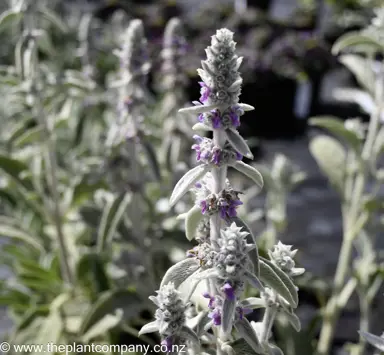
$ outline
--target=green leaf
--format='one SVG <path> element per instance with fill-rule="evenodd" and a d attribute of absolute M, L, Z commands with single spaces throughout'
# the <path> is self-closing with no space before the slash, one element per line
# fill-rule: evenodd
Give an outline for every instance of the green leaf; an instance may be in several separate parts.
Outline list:
<path fill-rule="evenodd" d="M 138 315 L 144 305 L 142 300 L 138 296 L 137 294 L 131 291 L 123 289 L 116 289 L 118 290 L 107 291 L 103 293 L 95 303 L 89 309 L 84 317 L 81 327 L 79 335 L 83 335 L 91 329 L 91 327 L 101 320 L 106 314 L 114 314 L 119 309 L 123 309 L 125 318 L 130 319 Z"/>
<path fill-rule="evenodd" d="M 239 133 L 235 130 L 227 129 L 225 132 L 228 140 L 232 147 L 238 152 L 244 156 L 250 159 L 253 159 L 253 155 L 250 150 L 246 142 Z"/>
<path fill-rule="evenodd" d="M 298 304 L 298 298 L 297 291 L 294 285 L 287 275 L 276 267 L 270 262 L 264 258 L 260 258 L 260 278 L 262 282 L 263 282 L 273 289 L 289 303 L 292 307 L 296 308 Z"/>
<path fill-rule="evenodd" d="M 20 21 L 23 17 L 23 12 L 12 9 L 8 9 L 3 12 L 0 16 L 0 32 L 1 32 Z"/>
<path fill-rule="evenodd" d="M 343 121 L 335 117 L 329 116 L 318 116 L 310 119 L 310 124 L 319 127 L 327 129 L 331 133 L 337 137 L 345 141 L 357 154 L 361 154 L 361 141 L 356 133 L 345 128 Z"/>
<path fill-rule="evenodd" d="M 105 270 L 105 263 L 101 259 L 99 254 L 90 252 L 86 254 L 82 255 L 76 267 L 77 280 L 81 283 L 85 290 L 91 294 L 89 295 L 93 298 L 97 297 L 99 294 L 111 288 L 108 277 Z"/>
<path fill-rule="evenodd" d="M 261 188 L 262 188 L 264 184 L 262 175 L 261 175 L 259 171 L 253 167 L 241 161 L 234 162 L 236 163 L 231 164 L 231 166 L 243 174 L 247 177 L 251 179 Z"/>
<path fill-rule="evenodd" d="M 114 236 L 119 225 L 122 221 L 125 212 L 131 200 L 132 196 L 130 193 L 124 193 L 119 196 L 110 204 L 105 207 L 100 224 L 98 232 L 97 247 L 99 252 L 103 252 L 107 246 L 111 243 Z"/>
<path fill-rule="evenodd" d="M 185 218 L 185 226 L 186 236 L 189 241 L 193 240 L 195 238 L 197 229 L 199 224 L 203 217 L 201 210 L 199 206 L 195 206 L 192 208 L 186 213 Z"/>
<path fill-rule="evenodd" d="M 330 182 L 340 194 L 343 194 L 344 184 L 346 153 L 344 147 L 335 139 L 329 136 L 321 135 L 313 138 L 310 143 L 309 149 L 323 173 L 327 176 Z"/>
<path fill-rule="evenodd" d="M 197 181 L 205 175 L 209 168 L 209 166 L 205 165 L 198 165 L 186 173 L 178 182 L 174 188 L 170 200 L 170 205 L 173 206 L 183 197 L 185 193 L 189 191 Z"/>
<path fill-rule="evenodd" d="M 339 38 L 333 46 L 332 51 L 333 54 L 336 55 L 346 49 L 364 53 L 367 51 L 374 52 L 383 52 L 384 48 L 383 43 L 377 41 L 374 37 L 367 34 L 364 34 L 360 32 L 349 32 Z"/>

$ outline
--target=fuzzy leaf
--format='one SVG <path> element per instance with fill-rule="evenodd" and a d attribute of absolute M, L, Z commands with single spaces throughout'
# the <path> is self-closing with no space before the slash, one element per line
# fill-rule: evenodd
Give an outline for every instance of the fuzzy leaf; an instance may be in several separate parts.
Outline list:
<path fill-rule="evenodd" d="M 176 288 L 196 271 L 200 268 L 199 263 L 193 258 L 187 258 L 177 263 L 170 268 L 168 270 L 165 274 L 161 282 L 160 288 L 168 283 L 173 282 Z"/>
<path fill-rule="evenodd" d="M 193 240 L 195 237 L 196 231 L 200 221 L 202 220 L 203 216 L 200 207 L 196 206 L 193 207 L 193 208 L 188 211 L 185 217 L 185 226 L 186 236 L 189 241 Z"/>
<path fill-rule="evenodd" d="M 170 205 L 173 206 L 183 197 L 185 193 L 189 191 L 197 181 L 205 175 L 209 167 L 206 165 L 198 165 L 186 173 L 178 182 L 174 188 L 170 200 Z"/>
<path fill-rule="evenodd" d="M 294 285 L 287 275 L 276 267 L 270 262 L 263 258 L 260 258 L 260 279 L 266 284 L 273 289 L 289 303 L 292 307 L 296 308 L 298 303 L 298 298 L 297 291 Z"/>
<path fill-rule="evenodd" d="M 241 305 L 243 308 L 254 309 L 263 308 L 266 306 L 264 300 L 260 298 L 256 297 L 251 297 L 241 301 Z"/>
<path fill-rule="evenodd" d="M 319 127 L 327 129 L 331 133 L 337 137 L 342 139 L 358 154 L 360 154 L 361 148 L 361 142 L 359 138 L 356 133 L 344 127 L 344 122 L 339 119 L 335 117 L 329 116 L 320 116 L 316 117 L 310 119 L 310 124 Z"/>
<path fill-rule="evenodd" d="M 196 114 L 208 112 L 215 108 L 217 106 L 215 105 L 198 105 L 190 107 L 187 108 L 183 108 L 178 111 L 180 113 L 192 114 Z"/>
<path fill-rule="evenodd" d="M 343 51 L 345 49 L 354 50 L 360 52 L 370 51 L 375 52 L 379 51 L 383 52 L 384 48 L 383 44 L 378 41 L 373 37 L 367 34 L 364 34 L 360 32 L 349 32 L 339 38 L 333 46 L 332 51 L 333 54 L 336 55 Z"/>
<path fill-rule="evenodd" d="M 255 332 L 253 328 L 249 322 L 246 318 L 242 318 L 244 319 L 240 320 L 235 323 L 235 327 L 239 334 L 251 347 L 255 352 L 258 352 L 262 350 L 259 341 Z"/>
<path fill-rule="evenodd" d="M 244 156 L 250 159 L 253 159 L 253 155 L 250 150 L 246 142 L 238 132 L 234 130 L 228 129 L 224 131 L 226 132 L 227 138 L 229 142 L 235 150 Z"/>
<path fill-rule="evenodd" d="M 183 325 L 180 331 L 180 335 L 184 338 L 194 343 L 195 344 L 199 344 L 199 339 L 195 332 L 189 328 Z"/>
<path fill-rule="evenodd" d="M 310 143 L 309 149 L 323 173 L 327 176 L 331 184 L 336 188 L 339 193 L 343 194 L 344 179 L 345 169 L 346 153 L 344 147 L 335 139 L 329 136 L 321 135 L 313 138 Z"/>
<path fill-rule="evenodd" d="M 198 131 L 196 130 L 207 131 L 213 131 L 211 130 L 213 129 L 208 126 L 200 122 L 198 123 L 196 123 L 192 128 L 192 129 Z"/>
<path fill-rule="evenodd" d="M 240 103 L 238 104 L 237 104 L 240 108 L 244 110 L 245 112 L 254 110 L 255 108 L 252 106 L 244 103 Z"/>
<path fill-rule="evenodd" d="M 234 351 L 236 355 L 261 355 L 265 352 L 255 352 L 251 347 L 245 340 L 246 339 L 237 339 L 237 340 L 230 343 L 229 344 L 229 345 Z"/>
<path fill-rule="evenodd" d="M 287 319 L 294 329 L 298 332 L 300 332 L 301 328 L 301 324 L 300 320 L 296 314 L 292 310 L 288 311 L 285 311 L 284 314 L 287 318 Z"/>
<path fill-rule="evenodd" d="M 241 161 L 234 162 L 236 163 L 231 164 L 231 166 L 243 174 L 247 177 L 251 179 L 261 188 L 262 188 L 264 184 L 262 175 L 261 175 L 259 171 L 253 167 Z"/>
<path fill-rule="evenodd" d="M 148 323 L 144 325 L 141 329 L 138 334 L 139 336 L 150 333 L 157 332 L 158 330 L 157 322 L 153 321 L 153 322 Z"/>
<path fill-rule="evenodd" d="M 278 347 L 274 345 L 268 344 L 269 349 L 268 350 L 268 354 L 271 355 L 284 355 L 283 351 Z"/>
<path fill-rule="evenodd" d="M 222 318 L 221 325 L 222 329 L 225 334 L 229 334 L 231 332 L 236 308 L 236 300 L 233 300 L 226 298 L 223 305 L 222 310 Z"/>
<path fill-rule="evenodd" d="M 384 338 L 380 337 L 370 333 L 363 331 L 359 331 L 359 333 L 365 340 L 376 348 L 381 351 L 384 351 Z"/>
<path fill-rule="evenodd" d="M 245 274 L 245 276 L 250 284 L 254 287 L 263 292 L 264 288 L 258 277 L 252 273 L 248 271 L 246 271 Z"/>

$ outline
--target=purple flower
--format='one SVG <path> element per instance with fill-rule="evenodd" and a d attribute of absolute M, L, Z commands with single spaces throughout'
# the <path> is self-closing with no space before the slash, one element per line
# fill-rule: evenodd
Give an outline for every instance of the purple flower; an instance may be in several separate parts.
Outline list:
<path fill-rule="evenodd" d="M 208 99 L 211 91 L 209 87 L 203 82 L 199 82 L 200 87 L 201 85 L 200 95 L 201 93 L 200 101 L 201 103 L 205 103 Z"/>
<path fill-rule="evenodd" d="M 230 115 L 230 119 L 231 117 L 232 124 L 234 127 L 238 127 L 240 125 L 240 121 L 239 117 L 235 111 L 231 110 Z"/>
<path fill-rule="evenodd" d="M 202 123 L 204 122 L 204 116 L 201 112 L 198 116 L 198 121 Z"/>
<path fill-rule="evenodd" d="M 211 117 L 212 124 L 213 128 L 217 129 L 218 128 L 221 126 L 221 119 L 218 111 L 216 110 L 214 110 L 212 111 L 213 115 Z"/>
<path fill-rule="evenodd" d="M 227 282 L 228 283 L 225 283 L 222 289 L 222 290 L 225 294 L 227 299 L 234 301 L 236 299 L 235 292 L 231 284 Z"/>
<path fill-rule="evenodd" d="M 238 307 L 236 308 L 238 313 L 239 313 L 239 317 L 241 321 L 242 320 L 244 316 L 244 315 L 248 315 L 248 314 L 252 313 L 252 309 L 246 308 Z"/>
<path fill-rule="evenodd" d="M 192 249 L 187 251 L 186 256 L 189 257 L 196 257 L 198 252 L 198 248 L 197 246 Z"/>
<path fill-rule="evenodd" d="M 210 318 L 213 320 L 213 324 L 217 326 L 220 326 L 221 324 L 221 314 L 219 310 L 217 309 L 214 311 L 209 313 L 208 316 Z"/>
<path fill-rule="evenodd" d="M 212 161 L 215 165 L 219 165 L 220 164 L 221 156 L 221 150 L 219 149 L 215 149 L 213 154 Z"/>
<path fill-rule="evenodd" d="M 208 206 L 206 201 L 204 200 L 200 202 L 200 205 L 202 214 L 205 214 L 207 212 Z"/>
<path fill-rule="evenodd" d="M 203 295 L 204 298 L 208 298 L 209 299 L 208 308 L 210 309 L 214 309 L 215 305 L 214 300 L 215 302 L 215 297 L 210 295 L 208 292 L 204 292 Z"/>
<path fill-rule="evenodd" d="M 161 346 L 166 348 L 167 353 L 168 352 L 172 352 L 172 341 L 171 337 L 169 337 L 165 338 L 161 343 Z"/>
<path fill-rule="evenodd" d="M 243 204 L 240 200 L 233 200 L 229 202 L 231 203 L 227 209 L 227 213 L 229 217 L 236 217 L 237 214 L 236 209 L 239 206 Z"/>
<path fill-rule="evenodd" d="M 243 159 L 243 155 L 238 152 L 236 152 L 236 159 L 238 160 L 242 160 Z"/>
<path fill-rule="evenodd" d="M 196 182 L 195 185 L 196 188 L 201 188 L 202 186 L 203 185 L 199 182 Z"/>

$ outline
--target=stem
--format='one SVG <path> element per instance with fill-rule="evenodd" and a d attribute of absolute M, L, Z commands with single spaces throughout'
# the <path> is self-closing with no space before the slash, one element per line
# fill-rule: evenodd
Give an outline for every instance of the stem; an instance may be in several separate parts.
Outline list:
<path fill-rule="evenodd" d="M 369 332 L 370 314 L 371 303 L 367 298 L 364 291 L 360 289 L 358 291 L 360 310 L 360 325 L 359 327 L 360 331 Z M 360 337 L 359 346 L 359 351 L 358 349 L 359 354 L 364 354 L 366 345 L 366 340 L 362 337 Z"/>
<path fill-rule="evenodd" d="M 260 343 L 263 345 L 267 343 L 270 336 L 270 335 L 275 318 L 277 314 L 277 307 L 275 306 L 267 306 L 264 315 L 262 323 L 263 326 L 261 335 L 260 339 Z"/>
<path fill-rule="evenodd" d="M 65 282 L 72 284 L 74 283 L 74 279 L 69 262 L 69 255 L 63 231 L 62 220 L 62 215 L 60 207 L 60 197 L 58 189 L 59 184 L 57 177 L 58 166 L 56 158 L 56 145 L 52 130 L 50 127 L 39 97 L 39 92 L 37 87 L 36 78 L 38 67 L 38 60 L 35 37 L 31 34 L 34 29 L 34 10 L 31 4 L 28 4 L 28 9 L 26 15 L 26 19 L 25 23 L 28 30 L 29 37 L 27 45 L 29 50 L 35 53 L 32 59 L 31 67 L 34 66 L 34 70 L 30 71 L 31 75 L 30 76 L 31 83 L 30 94 L 33 98 L 36 115 L 39 118 L 43 128 L 46 139 L 46 157 L 47 177 L 48 185 L 53 202 L 53 206 L 52 217 L 56 230 L 59 247 L 59 255 L 62 275 Z"/>

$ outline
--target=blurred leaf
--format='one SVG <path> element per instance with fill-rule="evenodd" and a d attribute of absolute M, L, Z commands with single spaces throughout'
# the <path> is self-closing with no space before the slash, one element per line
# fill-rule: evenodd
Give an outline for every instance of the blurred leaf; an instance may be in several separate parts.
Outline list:
<path fill-rule="evenodd" d="M 40 8 L 39 11 L 43 16 L 45 18 L 51 23 L 60 31 L 65 34 L 68 30 L 67 26 L 64 21 L 63 21 L 52 11 L 46 7 L 42 8 Z"/>
<path fill-rule="evenodd" d="M 384 47 L 382 43 L 372 36 L 358 32 L 350 32 L 345 34 L 339 38 L 333 46 L 332 51 L 333 54 L 336 55 L 346 49 L 364 53 L 368 51 L 371 52 L 384 52 Z"/>
<path fill-rule="evenodd" d="M 7 238 L 25 243 L 31 246 L 44 254 L 44 246 L 39 241 L 41 239 L 20 228 L 15 225 L 12 220 L 5 217 L 1 217 L 0 222 L 0 235 Z"/>
<path fill-rule="evenodd" d="M 344 122 L 339 119 L 335 117 L 329 116 L 318 116 L 310 119 L 310 124 L 319 127 L 324 128 L 337 137 L 343 140 L 360 156 L 361 150 L 361 143 L 360 139 L 355 132 L 349 130 L 344 126 Z"/>
<path fill-rule="evenodd" d="M 152 171 L 153 175 L 156 180 L 161 181 L 161 176 L 159 164 L 156 155 L 153 145 L 145 140 L 142 140 L 142 145 L 147 158 L 148 163 Z"/>
<path fill-rule="evenodd" d="M 95 324 L 84 334 L 82 338 L 84 342 L 88 343 L 91 340 L 96 338 L 100 336 L 105 336 L 109 330 L 113 329 L 114 328 L 121 323 L 123 315 L 123 311 L 121 309 L 117 309 L 115 314 L 107 314 Z"/>
<path fill-rule="evenodd" d="M 12 9 L 9 9 L 0 14 L 0 32 L 1 32 L 20 21 L 23 17 L 23 13 L 20 11 Z"/>
<path fill-rule="evenodd" d="M 63 321 L 61 318 L 59 311 L 55 310 L 51 310 L 51 312 L 48 316 L 44 321 L 41 328 L 39 330 L 38 335 L 36 339 L 36 344 L 58 344 L 63 330 Z M 46 347 L 44 353 L 45 354 L 49 354 L 54 355 L 56 352 L 54 347 Z M 37 355 L 41 354 L 41 352 L 34 352 L 33 355 Z"/>
<path fill-rule="evenodd" d="M 340 57 L 340 62 L 346 66 L 353 74 L 356 78 L 360 85 L 370 93 L 374 96 L 375 90 L 375 85 L 376 79 L 375 74 L 373 70 L 373 63 L 369 61 L 369 60 L 359 56 L 351 54 L 347 54 L 349 55 L 344 55 Z"/>
<path fill-rule="evenodd" d="M 42 135 L 44 131 L 42 127 L 38 126 L 33 128 L 26 131 L 24 127 L 24 133 L 15 139 L 14 143 L 15 147 L 20 148 L 24 147 L 25 145 L 32 144 L 37 142 L 41 143 L 42 137 Z"/>
<path fill-rule="evenodd" d="M 129 193 L 124 193 L 119 196 L 110 204 L 105 207 L 100 223 L 98 232 L 97 243 L 97 247 L 99 252 L 103 252 L 108 245 L 110 245 L 118 227 L 121 222 L 126 211 L 127 207 L 131 201 L 132 195 Z"/>
<path fill-rule="evenodd" d="M 335 139 L 328 136 L 323 135 L 314 137 L 311 141 L 309 149 L 323 173 L 327 176 L 330 182 L 337 190 L 341 194 L 343 194 L 344 184 L 346 153 L 342 145 Z"/>
<path fill-rule="evenodd" d="M 359 331 L 359 334 L 367 341 L 376 348 L 381 351 L 384 351 L 384 338 L 380 337 L 370 333 L 363 331 Z"/>
<path fill-rule="evenodd" d="M 84 335 L 95 324 L 108 314 L 114 314 L 117 309 L 123 309 L 125 318 L 130 319 L 138 315 L 143 305 L 143 301 L 139 298 L 137 294 L 131 291 L 122 289 L 116 289 L 118 290 L 107 291 L 103 293 L 95 303 L 95 304 L 90 307 L 83 320 L 80 331 L 80 335 Z"/>
<path fill-rule="evenodd" d="M 81 283 L 85 290 L 90 293 L 91 298 L 96 298 L 101 292 L 106 291 L 110 288 L 109 280 L 105 268 L 105 264 L 98 253 L 87 253 L 82 255 L 76 267 L 77 280 Z"/>

